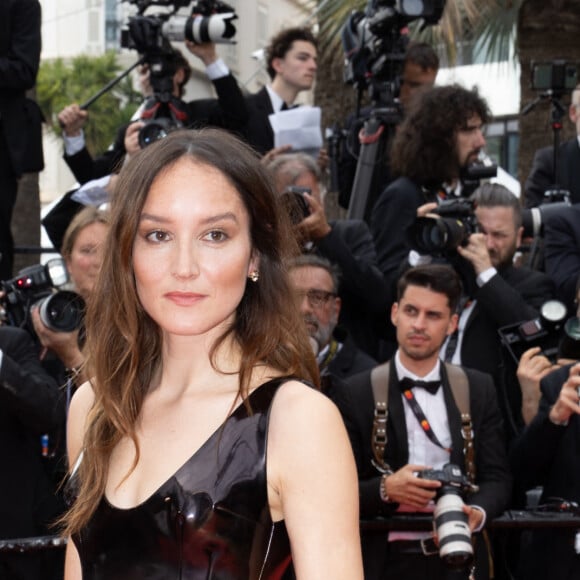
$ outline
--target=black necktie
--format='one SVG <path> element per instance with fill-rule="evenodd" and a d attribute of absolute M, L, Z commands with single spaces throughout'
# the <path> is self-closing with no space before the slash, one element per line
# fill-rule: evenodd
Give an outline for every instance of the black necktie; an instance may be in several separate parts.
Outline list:
<path fill-rule="evenodd" d="M 286 102 L 284 102 L 281 107 L 280 111 L 284 111 L 289 110 L 289 107 Z"/>
<path fill-rule="evenodd" d="M 441 384 L 441 381 L 426 381 L 416 380 L 406 377 L 401 379 L 399 384 L 402 391 L 410 390 L 414 387 L 418 387 L 426 389 L 429 393 L 434 394 L 437 392 Z"/>

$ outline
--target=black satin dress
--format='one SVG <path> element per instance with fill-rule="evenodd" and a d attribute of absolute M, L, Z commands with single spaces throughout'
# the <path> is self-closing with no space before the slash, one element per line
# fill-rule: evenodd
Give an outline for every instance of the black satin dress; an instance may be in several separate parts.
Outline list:
<path fill-rule="evenodd" d="M 117 509 L 104 498 L 87 526 L 73 538 L 81 559 L 83 580 L 277 580 L 283 578 L 290 565 L 289 541 L 283 521 L 273 523 L 269 514 L 266 473 L 266 449 L 269 412 L 272 400 L 283 379 L 276 379 L 263 384 L 250 395 L 251 415 L 242 404 L 187 462 L 150 497 L 133 509 Z"/>

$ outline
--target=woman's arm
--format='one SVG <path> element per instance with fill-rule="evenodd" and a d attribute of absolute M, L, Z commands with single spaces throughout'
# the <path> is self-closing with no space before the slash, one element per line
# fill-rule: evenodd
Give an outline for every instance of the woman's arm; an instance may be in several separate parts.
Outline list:
<path fill-rule="evenodd" d="M 274 520 L 283 518 L 290 538 L 294 566 L 298 580 L 317 580 L 321 578 L 355 580 L 363 578 L 359 528 L 358 489 L 356 470 L 351 448 L 340 414 L 332 402 L 317 391 L 299 382 L 288 382 L 280 387 L 272 409 L 268 440 L 268 476 L 270 509 Z"/>
<path fill-rule="evenodd" d="M 69 466 L 75 466 L 82 451 L 84 435 L 86 424 L 86 418 L 94 400 L 94 394 L 88 381 L 82 385 L 75 393 L 71 401 L 68 415 L 67 426 L 67 449 L 69 462 Z M 71 538 L 69 538 L 66 550 L 64 580 L 82 580 L 82 573 L 80 559 L 76 548 Z"/>
<path fill-rule="evenodd" d="M 66 547 L 64 580 L 82 580 L 82 573 L 79 555 L 74 544 L 70 538 Z"/>

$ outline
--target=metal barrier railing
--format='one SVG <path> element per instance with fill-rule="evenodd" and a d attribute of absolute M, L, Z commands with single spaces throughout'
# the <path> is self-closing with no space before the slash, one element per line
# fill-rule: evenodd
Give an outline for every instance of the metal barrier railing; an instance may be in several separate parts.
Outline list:
<path fill-rule="evenodd" d="M 535 510 L 526 511 L 508 510 L 501 516 L 488 523 L 486 527 L 490 530 L 515 530 L 547 528 L 563 528 L 580 529 L 580 516 L 566 513 L 542 512 Z M 361 531 L 383 533 L 387 531 L 419 531 L 432 530 L 432 516 L 398 515 L 390 518 L 381 518 L 370 520 L 361 520 Z M 67 543 L 67 539 L 60 536 L 40 536 L 35 537 L 0 540 L 0 553 L 22 553 L 52 549 L 63 549 Z"/>
<path fill-rule="evenodd" d="M 569 528 L 580 529 L 580 515 L 569 513 L 535 510 L 508 510 L 501 515 L 486 524 L 487 530 L 533 529 L 546 528 Z M 387 518 L 379 518 L 371 520 L 361 520 L 361 530 L 380 533 L 388 531 L 429 531 L 433 529 L 433 515 L 420 515 L 398 515 Z"/>
<path fill-rule="evenodd" d="M 60 536 L 39 536 L 37 537 L 20 538 L 0 540 L 0 555 L 3 553 L 23 553 L 34 552 L 44 550 L 60 549 L 65 547 L 67 543 L 67 539 Z"/>

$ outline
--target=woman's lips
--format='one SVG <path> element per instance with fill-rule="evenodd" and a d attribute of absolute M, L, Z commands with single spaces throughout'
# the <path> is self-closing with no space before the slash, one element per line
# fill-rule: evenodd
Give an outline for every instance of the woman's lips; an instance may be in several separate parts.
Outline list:
<path fill-rule="evenodd" d="M 175 304 L 181 306 L 189 306 L 197 303 L 204 298 L 204 295 L 188 292 L 170 292 L 165 294 L 165 298 L 166 298 Z"/>

